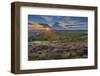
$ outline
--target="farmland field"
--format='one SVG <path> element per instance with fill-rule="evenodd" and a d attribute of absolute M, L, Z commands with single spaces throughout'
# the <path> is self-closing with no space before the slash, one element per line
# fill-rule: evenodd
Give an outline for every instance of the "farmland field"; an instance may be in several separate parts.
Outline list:
<path fill-rule="evenodd" d="M 64 30 L 56 31 L 58 30 L 53 31 L 51 30 L 49 31 L 28 31 L 28 35 L 29 33 L 28 38 L 28 60 L 45 60 L 60 59 L 68 59 L 83 58 L 87 58 L 88 56 L 88 52 L 87 39 L 88 33 L 87 35 L 87 30 Z"/>

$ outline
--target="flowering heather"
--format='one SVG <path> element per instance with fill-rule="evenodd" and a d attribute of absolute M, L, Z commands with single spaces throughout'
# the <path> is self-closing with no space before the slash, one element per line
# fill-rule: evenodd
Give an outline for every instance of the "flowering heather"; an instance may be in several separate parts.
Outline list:
<path fill-rule="evenodd" d="M 34 44 L 36 45 L 32 44 L 34 45 L 29 45 L 29 50 L 28 48 L 29 52 L 30 59 L 34 59 L 34 58 L 39 60 L 40 59 L 46 59 L 44 60 L 49 59 L 65 59 L 66 57 L 66 59 L 70 58 L 68 59 L 72 58 L 70 59 L 75 58 L 87 58 L 87 50 L 88 52 L 87 48 L 88 50 L 87 45 L 86 43 L 82 43 L 76 42 L 77 43 L 69 42 L 67 43 L 61 43 L 59 44 L 60 43 L 56 44 L 51 43 L 50 45 L 42 45 L 36 44 L 38 45 Z"/>

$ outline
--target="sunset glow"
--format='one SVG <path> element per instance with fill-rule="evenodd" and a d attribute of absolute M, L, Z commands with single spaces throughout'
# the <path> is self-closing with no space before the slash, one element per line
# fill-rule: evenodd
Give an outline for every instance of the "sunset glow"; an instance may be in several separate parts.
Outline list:
<path fill-rule="evenodd" d="M 34 26 L 33 24 L 32 29 L 33 30 L 37 30 L 48 31 L 50 30 L 50 28 L 41 26 L 42 25 L 36 25 Z"/>

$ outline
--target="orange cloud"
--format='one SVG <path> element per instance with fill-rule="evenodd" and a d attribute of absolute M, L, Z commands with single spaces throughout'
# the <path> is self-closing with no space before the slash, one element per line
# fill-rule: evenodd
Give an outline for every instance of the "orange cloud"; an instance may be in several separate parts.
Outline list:
<path fill-rule="evenodd" d="M 42 25 L 33 25 L 32 28 L 34 30 L 38 30 L 49 31 L 50 29 L 51 28 L 40 26 Z"/>

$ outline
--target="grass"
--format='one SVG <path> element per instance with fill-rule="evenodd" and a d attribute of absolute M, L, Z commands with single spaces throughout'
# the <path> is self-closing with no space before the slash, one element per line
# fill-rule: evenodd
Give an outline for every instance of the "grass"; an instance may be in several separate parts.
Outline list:
<path fill-rule="evenodd" d="M 31 37 L 31 41 L 29 41 L 29 49 L 28 60 L 45 60 L 60 59 L 66 59 L 81 58 L 87 58 L 87 32 L 85 31 L 74 32 L 70 31 L 57 31 L 55 32 L 51 33 L 53 34 L 46 34 L 44 33 L 37 36 Z M 35 32 L 34 36 L 36 34 Z"/>

